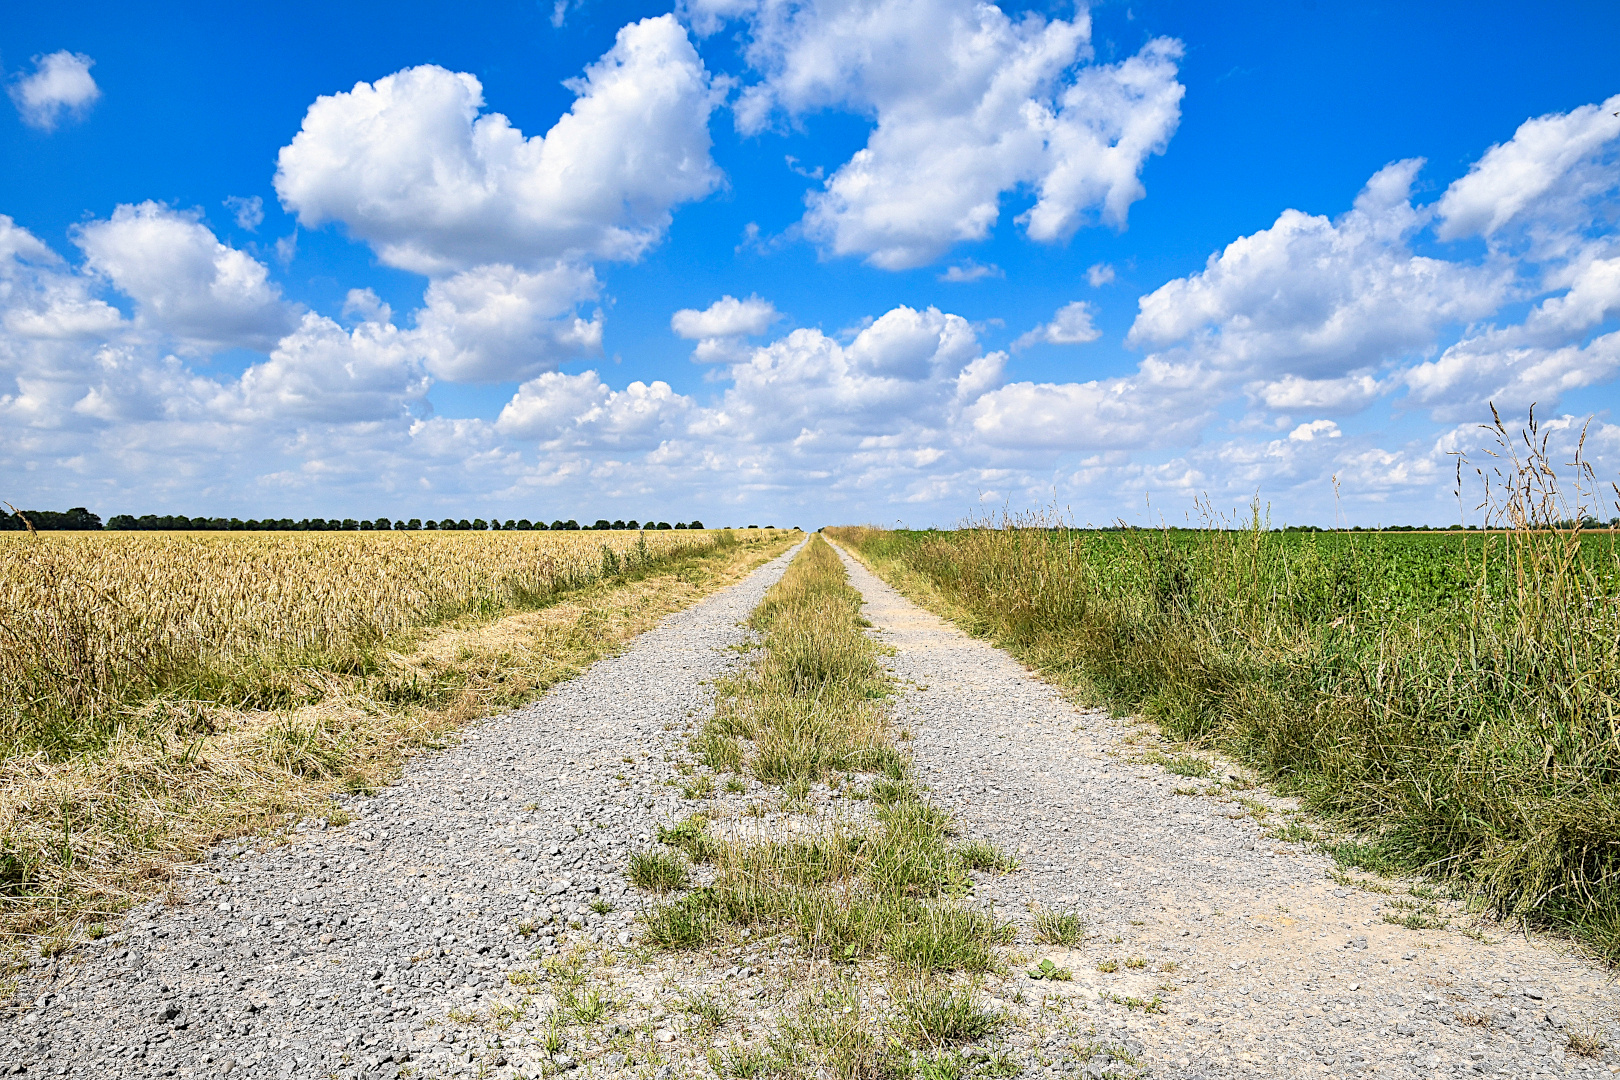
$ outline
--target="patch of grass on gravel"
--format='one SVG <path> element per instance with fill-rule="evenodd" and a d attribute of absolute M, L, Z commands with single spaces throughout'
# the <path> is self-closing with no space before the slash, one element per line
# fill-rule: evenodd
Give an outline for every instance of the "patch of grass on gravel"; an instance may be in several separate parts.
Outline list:
<path fill-rule="evenodd" d="M 689 874 L 686 863 L 679 855 L 655 851 L 633 853 L 629 861 L 628 874 L 630 881 L 639 888 L 661 893 L 682 889 L 688 884 Z"/>
<path fill-rule="evenodd" d="M 1075 947 L 1083 940 L 1086 925 L 1084 920 L 1078 913 L 1041 910 L 1035 913 L 1035 929 L 1037 940 L 1045 944 Z"/>

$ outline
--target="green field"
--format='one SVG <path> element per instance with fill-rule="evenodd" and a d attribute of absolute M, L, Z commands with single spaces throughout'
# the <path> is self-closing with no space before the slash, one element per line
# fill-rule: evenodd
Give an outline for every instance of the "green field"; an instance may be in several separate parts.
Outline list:
<path fill-rule="evenodd" d="M 1173 736 L 1233 754 L 1366 840 L 1337 851 L 1341 858 L 1373 870 L 1419 870 L 1450 880 L 1502 913 L 1570 931 L 1620 960 L 1620 553 L 1613 533 L 1538 529 L 1488 533 L 1279 533 L 1257 526 L 1249 530 L 1074 530 L 983 528 L 946 532 L 833 530 L 880 570 L 1048 675 L 1119 711 L 1146 715 Z"/>

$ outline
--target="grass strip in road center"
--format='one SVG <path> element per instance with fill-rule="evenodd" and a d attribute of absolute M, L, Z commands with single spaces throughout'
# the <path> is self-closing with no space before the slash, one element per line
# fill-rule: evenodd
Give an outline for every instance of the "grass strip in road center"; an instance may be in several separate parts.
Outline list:
<path fill-rule="evenodd" d="M 796 827 L 747 839 L 721 834 L 702 813 L 659 832 L 664 850 L 642 853 L 630 864 L 631 879 L 644 888 L 681 893 L 652 906 L 645 919 L 648 940 L 667 949 L 695 949 L 725 943 L 739 934 L 782 934 L 803 957 L 834 964 L 782 1019 L 767 1051 L 751 1050 L 747 1061 L 717 1061 L 721 1074 L 771 1075 L 914 1076 L 961 1059 L 958 1047 L 992 1034 L 1006 1024 L 1002 1015 L 983 1006 L 972 976 L 1003 970 L 1012 928 L 969 899 L 972 870 L 1009 869 L 1011 864 L 988 844 L 956 842 L 948 816 L 924 797 L 912 779 L 909 757 L 896 745 L 889 719 L 890 678 L 880 663 L 882 646 L 866 633 L 861 602 L 835 552 L 817 535 L 756 609 L 750 623 L 762 636 L 759 658 L 744 675 L 721 686 L 715 714 L 692 739 L 692 750 L 713 770 L 750 775 L 781 790 Z M 811 783 L 866 801 L 864 811 L 807 821 Z M 888 980 L 882 1007 L 862 1006 L 859 982 L 873 973 Z"/>

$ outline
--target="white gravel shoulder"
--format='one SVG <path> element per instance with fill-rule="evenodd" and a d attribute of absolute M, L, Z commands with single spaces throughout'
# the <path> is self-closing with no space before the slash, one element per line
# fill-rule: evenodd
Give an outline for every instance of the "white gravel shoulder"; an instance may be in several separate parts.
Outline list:
<path fill-rule="evenodd" d="M 1620 1072 L 1617 996 L 1611 974 L 1558 946 L 1485 926 L 1486 944 L 1453 929 L 1413 930 L 1384 921 L 1410 883 L 1394 883 L 1388 895 L 1334 882 L 1331 861 L 1313 846 L 1273 840 L 1235 798 L 1176 795 L 1194 783 L 1147 763 L 1124 740 L 1142 729 L 1075 707 L 1009 656 L 914 605 L 841 551 L 880 639 L 896 650 L 888 662 L 902 689 L 897 720 L 911 729 L 918 775 L 967 836 L 989 840 L 1022 859 L 1022 869 L 981 886 L 1020 927 L 1019 947 L 1074 971 L 1073 982 L 1035 984 L 1083 1003 L 1099 1036 L 1114 1036 L 1136 1050 L 1141 1074 L 1176 1078 L 1271 1077 L 1599 1076 Z M 1033 944 L 1030 911 L 1041 907 L 1084 914 L 1090 933 L 1072 950 Z M 1565 1052 L 1570 1031 L 1601 1032 L 1611 1047 L 1597 1060 Z M 1163 1001 L 1161 1014 L 1112 1003 L 1105 996 Z M 1441 902 L 1439 910 L 1455 927 L 1471 925 L 1465 912 Z M 998 989 L 1009 996 L 1020 989 L 1015 978 Z M 1107 960 L 1120 965 L 1112 974 L 1097 970 Z"/>
<path fill-rule="evenodd" d="M 413 759 L 398 782 L 375 796 L 347 800 L 354 821 L 341 829 L 308 822 L 284 844 L 230 844 L 189 874 L 178 904 L 151 903 L 129 913 L 107 938 L 26 972 L 0 1020 L 0 1075 L 99 1077 L 394 1077 L 400 1075 L 539 1075 L 541 1062 L 506 1054 L 485 1029 L 457 1025 L 457 1010 L 487 1012 L 508 992 L 507 971 L 536 953 L 555 953 L 558 937 L 614 944 L 631 941 L 634 917 L 627 904 L 600 915 L 588 903 L 623 897 L 626 856 L 676 811 L 681 798 L 662 782 L 679 729 L 712 701 L 708 683 L 736 664 L 747 633 L 740 625 L 798 548 L 742 581 L 668 618 L 629 647 L 526 707 L 472 726 L 457 746 Z"/>

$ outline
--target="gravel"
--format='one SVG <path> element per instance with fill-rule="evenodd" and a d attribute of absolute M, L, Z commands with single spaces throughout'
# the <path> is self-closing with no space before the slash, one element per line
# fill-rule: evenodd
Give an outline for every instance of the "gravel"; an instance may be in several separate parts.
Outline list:
<path fill-rule="evenodd" d="M 1075 707 L 1006 654 L 924 612 L 845 554 L 852 582 L 866 597 L 865 615 L 895 652 L 888 665 L 903 687 L 897 719 L 911 729 L 918 775 L 967 836 L 988 839 L 1023 861 L 1017 873 L 982 878 L 980 890 L 1020 927 L 1018 947 L 1073 971 L 1072 983 L 1039 982 L 1044 992 L 1083 1002 L 1096 1030 L 1140 1042 L 1139 1072 L 1166 1077 L 1591 1076 L 1620 1072 L 1612 1048 L 1596 1060 L 1566 1052 L 1570 1032 L 1596 1032 L 1616 1044 L 1620 998 L 1606 973 L 1553 943 L 1528 940 L 1487 927 L 1488 945 L 1452 929 L 1412 930 L 1383 921 L 1411 883 L 1388 883 L 1388 895 L 1333 881 L 1331 860 L 1314 847 L 1271 839 L 1238 796 L 1285 813 L 1290 804 L 1254 790 L 1196 797 L 1175 792 L 1212 787 L 1140 761 L 1146 729 Z M 1033 910 L 1083 914 L 1089 933 L 1075 948 L 1041 945 L 1033 935 Z M 1442 902 L 1435 909 L 1455 927 L 1471 925 L 1465 911 Z M 1160 1013 L 1116 1004 L 1102 996 L 1162 1001 Z M 1029 992 L 1011 980 L 988 985 L 992 993 Z M 1097 969 L 1110 959 L 1119 965 L 1112 974 Z"/>
<path fill-rule="evenodd" d="M 558 951 L 561 943 L 629 942 L 636 932 L 622 876 L 628 853 L 676 811 L 681 797 L 662 782 L 677 730 L 712 701 L 707 682 L 735 665 L 746 632 L 739 624 L 785 569 L 790 552 L 738 584 L 670 617 L 619 656 L 602 661 L 533 704 L 468 728 L 457 746 L 412 760 L 399 781 L 373 796 L 342 799 L 351 823 L 304 822 L 286 839 L 224 845 L 186 875 L 172 903 L 152 902 L 129 912 L 111 935 L 55 960 L 40 959 L 22 977 L 0 1023 L 0 1075 L 310 1077 L 394 1077 L 400 1075 L 538 1075 L 544 1051 L 532 1045 L 508 1055 L 497 1032 L 456 1019 L 495 1007 L 510 996 L 508 972 Z M 590 908 L 593 901 L 619 904 L 604 914 Z"/>

